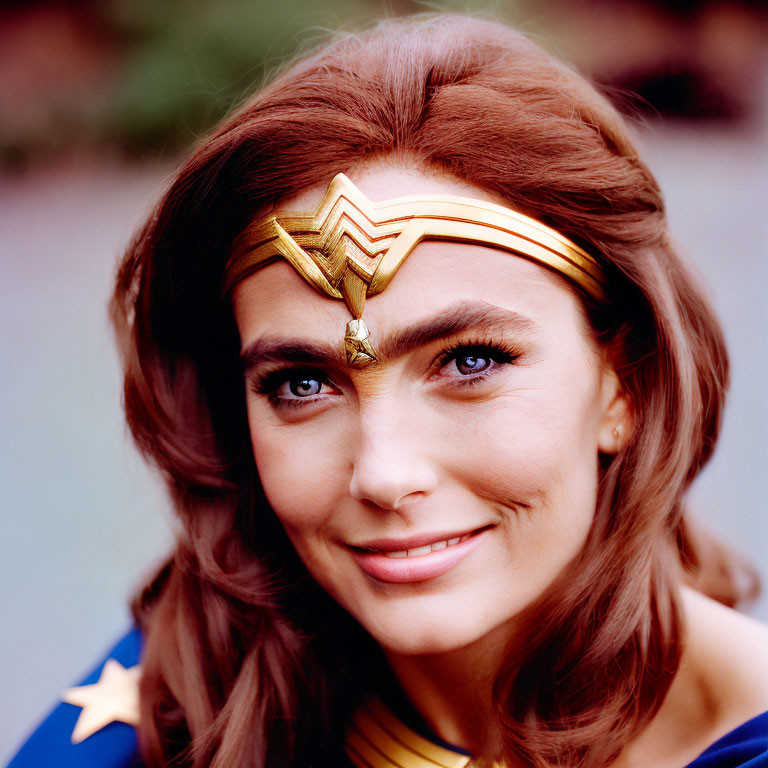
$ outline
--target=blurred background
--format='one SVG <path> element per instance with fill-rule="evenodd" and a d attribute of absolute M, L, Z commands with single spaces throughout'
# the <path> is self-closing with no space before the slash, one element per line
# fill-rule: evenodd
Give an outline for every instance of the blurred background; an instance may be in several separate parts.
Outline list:
<path fill-rule="evenodd" d="M 128 626 L 127 597 L 170 546 L 173 526 L 163 490 L 135 453 L 122 424 L 119 373 L 105 310 L 116 258 L 187 148 L 287 58 L 323 40 L 331 30 L 357 30 L 378 17 L 445 10 L 468 11 L 511 22 L 589 75 L 629 115 L 647 159 L 665 190 L 674 232 L 707 286 L 724 325 L 733 360 L 732 392 L 719 451 L 693 490 L 692 502 L 702 520 L 758 565 L 768 583 L 768 397 L 765 392 L 768 349 L 768 10 L 762 1 L 521 0 L 516 2 L 377 0 L 163 0 L 12 2 L 0 2 L 0 471 L 2 523 L 0 542 L 1 655 L 0 762 L 4 762 L 61 691 L 81 676 Z M 768 601 L 761 599 L 750 612 L 768 621 Z"/>

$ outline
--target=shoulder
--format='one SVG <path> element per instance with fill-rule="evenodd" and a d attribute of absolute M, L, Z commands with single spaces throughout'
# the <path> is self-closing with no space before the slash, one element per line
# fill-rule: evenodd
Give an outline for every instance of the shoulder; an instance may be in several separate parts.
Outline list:
<path fill-rule="evenodd" d="M 683 768 L 768 768 L 768 628 L 756 620 L 722 605 L 690 589 L 683 589 L 681 594 L 684 624 L 680 667 L 661 707 L 651 723 L 630 742 L 612 768 Z"/>
<path fill-rule="evenodd" d="M 719 713 L 724 725 L 734 727 L 754 716 L 768 710 L 768 626 L 746 615 L 726 607 L 690 589 L 684 589 L 683 597 L 687 622 L 685 660 L 696 672 L 702 692 L 711 699 L 711 707 Z"/>
<path fill-rule="evenodd" d="M 142 645 L 142 639 L 138 629 L 133 629 L 124 635 L 80 683 L 61 694 L 60 700 L 20 749 L 7 768 L 29 768 L 52 764 L 60 768 L 127 768 L 131 766 L 140 766 L 135 725 L 138 721 L 138 666 Z"/>
<path fill-rule="evenodd" d="M 768 767 L 768 627 L 753 618 L 729 608 L 691 589 L 684 589 L 682 595 L 686 621 L 684 649 L 681 671 L 689 678 L 688 697 L 690 709 L 698 714 L 698 722 L 703 739 L 709 746 L 686 768 L 707 768 Z"/>

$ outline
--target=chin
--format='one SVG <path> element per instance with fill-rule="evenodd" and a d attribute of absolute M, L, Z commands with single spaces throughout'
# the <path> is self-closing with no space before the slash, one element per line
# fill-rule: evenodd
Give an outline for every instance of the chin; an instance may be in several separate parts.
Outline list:
<path fill-rule="evenodd" d="M 415 618 L 411 616 L 401 616 L 393 619 L 384 626 L 377 622 L 374 626 L 369 625 L 366 627 L 375 640 L 385 651 L 402 655 L 421 655 L 449 653 L 469 646 L 490 634 L 494 627 L 472 621 L 465 611 L 453 610 L 445 616 L 433 617 L 425 615 Z"/>
<path fill-rule="evenodd" d="M 423 633 L 408 632 L 404 633 L 390 633 L 383 637 L 374 637 L 385 651 L 401 655 L 414 656 L 423 655 L 442 654 L 458 650 L 471 644 L 479 638 L 469 637 L 464 633 L 459 633 L 454 636 L 447 636 L 431 630 Z"/>

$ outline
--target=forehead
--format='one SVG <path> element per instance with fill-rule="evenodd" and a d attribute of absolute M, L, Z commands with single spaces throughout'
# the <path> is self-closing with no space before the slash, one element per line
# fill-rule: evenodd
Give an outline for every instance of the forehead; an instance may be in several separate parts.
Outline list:
<path fill-rule="evenodd" d="M 581 304 L 575 292 L 559 274 L 524 258 L 492 247 L 444 241 L 426 241 L 417 245 L 383 291 L 367 299 L 363 317 L 370 330 L 385 331 L 413 323 L 462 302 L 481 301 L 541 320 L 580 321 Z M 350 315 L 345 305 L 316 291 L 286 262 L 279 260 L 249 275 L 235 286 L 232 295 L 234 311 L 243 343 L 262 332 L 278 332 L 309 338 L 341 336 Z M 347 172 L 354 184 L 373 202 L 424 193 L 459 195 L 504 204 L 501 200 L 472 185 L 447 175 L 383 162 Z M 310 211 L 315 209 L 326 191 L 325 186 L 305 190 L 279 204 L 274 211 Z"/>
<path fill-rule="evenodd" d="M 525 259 L 493 248 L 449 242 L 424 242 L 417 246 L 383 292 L 366 300 L 364 319 L 375 338 L 468 303 L 481 303 L 508 310 L 531 320 L 540 332 L 555 335 L 566 329 L 583 329 L 584 318 L 579 299 L 563 278 L 547 269 Z M 316 291 L 286 262 L 277 262 L 252 274 L 236 286 L 233 293 L 233 306 L 243 345 L 261 335 L 277 335 L 303 339 L 341 340 L 350 314 L 342 301 L 332 299 Z"/>

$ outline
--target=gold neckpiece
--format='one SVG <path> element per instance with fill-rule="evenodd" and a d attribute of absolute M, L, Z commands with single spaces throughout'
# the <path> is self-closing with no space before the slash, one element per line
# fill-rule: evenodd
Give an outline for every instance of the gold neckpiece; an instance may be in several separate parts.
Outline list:
<path fill-rule="evenodd" d="M 359 768 L 469 768 L 472 757 L 436 744 L 413 731 L 392 714 L 376 696 L 368 699 L 355 713 L 346 731 L 344 749 L 351 762 Z"/>
<path fill-rule="evenodd" d="M 366 297 L 380 293 L 389 283 L 400 266 L 418 243 L 425 240 L 447 240 L 495 247 L 530 259 L 562 273 L 595 300 L 604 301 L 603 272 L 594 257 L 550 227 L 506 207 L 476 199 L 450 195 L 408 196 L 377 202 L 371 201 L 341 172 L 333 178 L 322 201 L 314 213 L 279 213 L 258 221 L 244 230 L 235 241 L 224 273 L 223 290 L 224 295 L 238 282 L 253 272 L 283 257 L 305 280 L 322 293 L 345 302 L 353 318 L 347 325 L 344 344 L 348 366 L 361 368 L 377 360 L 368 329 L 362 317 Z"/>

